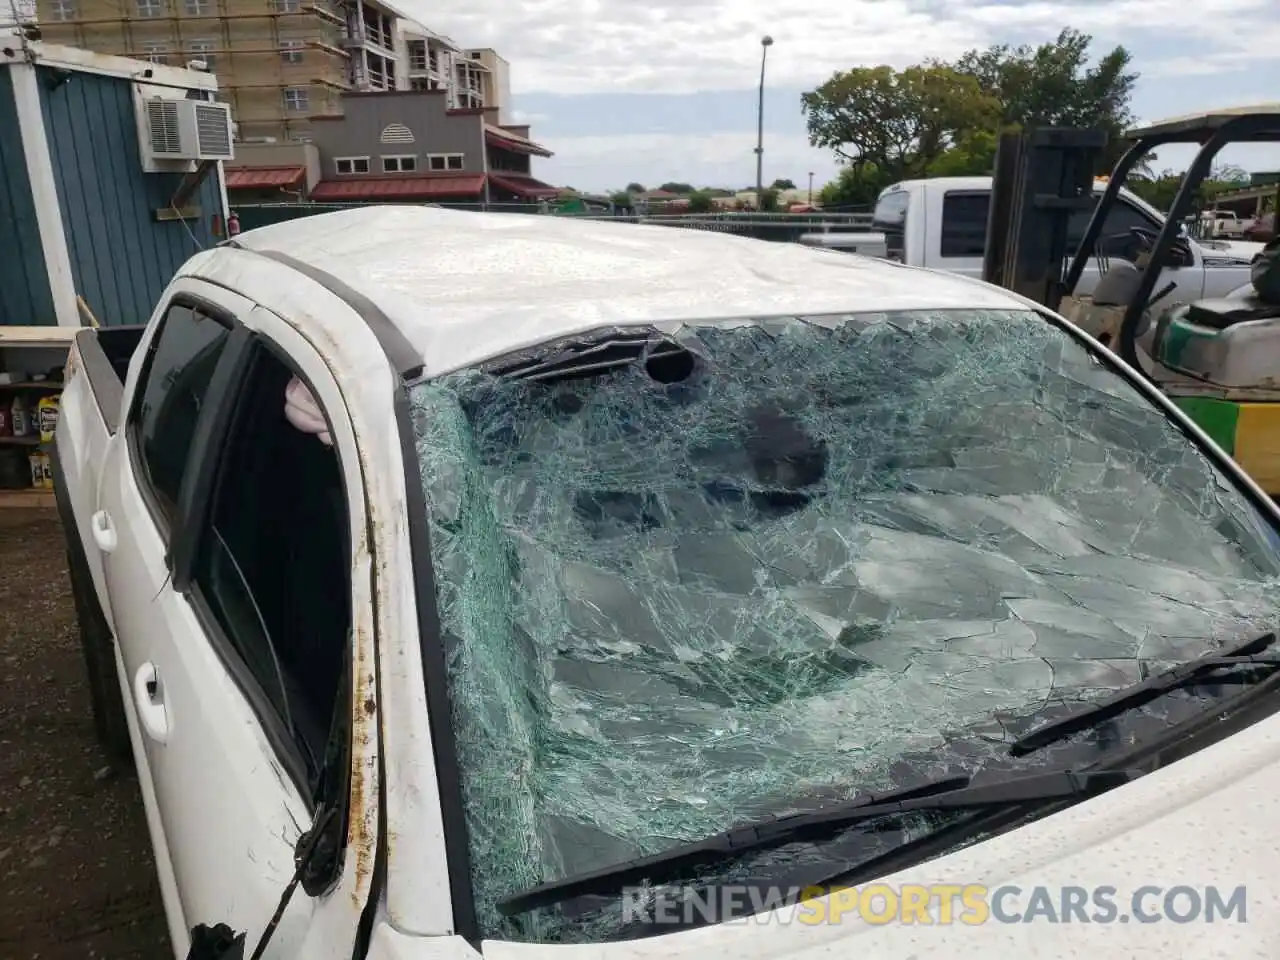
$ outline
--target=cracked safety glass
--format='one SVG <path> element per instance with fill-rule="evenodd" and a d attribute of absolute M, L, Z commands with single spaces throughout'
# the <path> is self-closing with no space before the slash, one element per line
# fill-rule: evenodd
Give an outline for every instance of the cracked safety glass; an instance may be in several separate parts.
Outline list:
<path fill-rule="evenodd" d="M 608 331 L 410 388 L 468 819 L 477 907 L 486 937 L 555 941 L 599 940 L 618 934 L 617 911 L 582 920 L 559 911 L 515 929 L 494 910 L 504 895 L 662 850 L 756 818 L 792 812 L 807 797 L 843 798 L 896 785 L 905 766 L 927 766 L 963 741 L 968 769 L 979 770 L 1008 747 L 990 731 L 993 716 L 1034 717 L 1048 705 L 1084 701 L 1274 624 L 1279 601 L 1277 537 L 1255 508 L 1152 402 L 1034 312 L 939 311 L 677 324 L 658 331 Z"/>

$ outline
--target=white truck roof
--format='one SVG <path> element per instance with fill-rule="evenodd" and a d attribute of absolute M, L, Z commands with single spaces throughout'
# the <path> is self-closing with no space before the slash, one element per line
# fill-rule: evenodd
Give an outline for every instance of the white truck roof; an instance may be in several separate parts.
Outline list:
<path fill-rule="evenodd" d="M 692 229 L 537 215 L 465 212 L 418 206 L 374 206 L 300 218 L 240 234 L 237 245 L 252 250 L 274 250 L 333 276 L 377 306 L 421 355 L 428 375 L 458 369 L 527 346 L 604 327 L 658 325 L 788 315 L 945 308 L 1027 309 L 1026 303 L 1001 289 L 958 277 L 845 254 Z M 192 260 L 194 275 L 218 273 L 218 249 Z"/>

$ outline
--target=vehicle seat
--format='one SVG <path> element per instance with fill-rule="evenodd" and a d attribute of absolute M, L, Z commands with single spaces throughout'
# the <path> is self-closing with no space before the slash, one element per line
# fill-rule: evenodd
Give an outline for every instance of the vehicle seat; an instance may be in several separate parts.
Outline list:
<path fill-rule="evenodd" d="M 1193 302 L 1187 307 L 1186 320 L 1191 323 L 1220 330 L 1225 329 L 1238 323 L 1248 321 L 1280 318 L 1280 304 L 1268 304 L 1255 294 L 1243 297 L 1205 299 Z"/>

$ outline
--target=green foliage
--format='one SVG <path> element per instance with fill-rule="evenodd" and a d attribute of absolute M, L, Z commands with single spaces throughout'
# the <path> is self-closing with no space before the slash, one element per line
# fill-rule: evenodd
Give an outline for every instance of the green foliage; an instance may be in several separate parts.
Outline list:
<path fill-rule="evenodd" d="M 1161 211 L 1169 211 L 1183 179 L 1183 173 L 1167 169 L 1158 174 L 1130 176 L 1126 182 L 1128 188 Z M 1193 201 L 1193 211 L 1210 208 L 1218 195 L 1249 185 L 1249 175 L 1237 166 L 1225 165 L 1211 169 L 1208 177 L 1200 184 Z"/>
<path fill-rule="evenodd" d="M 777 179 L 772 183 L 771 188 L 775 190 L 792 190 L 797 189 L 795 183 L 789 179 Z"/>
<path fill-rule="evenodd" d="M 762 190 L 758 199 L 758 207 L 760 212 L 768 213 L 777 212 L 779 208 L 779 191 L 771 187 Z"/>
<path fill-rule="evenodd" d="M 869 205 L 886 185 L 904 179 L 931 176 L 985 175 L 992 173 L 999 130 L 1038 125 L 1100 127 L 1108 132 L 1110 145 L 1102 163 L 1105 170 L 1127 145 L 1120 136 L 1132 121 L 1129 104 L 1136 79 L 1128 50 L 1118 46 L 1090 64 L 1091 36 L 1065 28 L 1054 41 L 1035 47 L 998 45 L 965 53 L 953 63 L 934 61 L 897 71 L 887 66 L 857 68 L 837 74 L 801 98 L 811 145 L 830 148 L 845 166 L 836 180 L 822 188 L 823 205 Z"/>
<path fill-rule="evenodd" d="M 715 208 L 711 194 L 704 190 L 698 190 L 689 192 L 687 212 L 696 213 L 704 213 L 712 211 Z"/>
<path fill-rule="evenodd" d="M 815 90 L 802 95 L 802 107 L 806 117 L 811 145 L 831 148 L 842 161 L 857 169 L 873 165 L 888 182 L 922 175 L 946 151 L 976 132 L 996 127 L 1002 105 L 982 90 L 977 81 L 942 65 L 914 66 L 898 72 L 887 66 L 859 68 L 836 74 Z"/>
<path fill-rule="evenodd" d="M 634 202 L 632 194 L 629 190 L 625 191 L 617 191 L 609 195 L 610 199 L 615 205 L 624 206 L 629 206 Z"/>
<path fill-rule="evenodd" d="M 1098 127 L 1108 132 L 1109 144 L 1101 172 L 1108 171 L 1127 146 L 1121 135 L 1134 121 L 1129 106 L 1138 74 L 1130 70 L 1132 57 L 1123 46 L 1114 47 L 1091 66 L 1089 53 L 1093 37 L 1068 27 L 1060 32 L 1056 40 L 1036 47 L 997 45 L 984 51 L 970 50 L 953 63 L 954 69 L 973 78 L 1002 103 L 1002 123 L 1022 127 L 1037 126 Z"/>
<path fill-rule="evenodd" d="M 645 187 L 641 184 L 637 182 L 632 182 L 627 185 L 625 192 L 632 194 L 645 193 Z"/>
<path fill-rule="evenodd" d="M 666 192 L 682 195 L 688 195 L 695 192 L 695 188 L 690 184 L 682 182 L 667 182 L 660 185 L 659 189 Z"/>

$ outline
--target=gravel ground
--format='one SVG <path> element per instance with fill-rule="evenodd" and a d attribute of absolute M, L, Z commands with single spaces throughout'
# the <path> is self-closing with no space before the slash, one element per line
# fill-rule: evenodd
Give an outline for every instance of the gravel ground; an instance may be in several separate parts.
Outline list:
<path fill-rule="evenodd" d="M 69 593 L 63 536 L 54 510 L 0 510 L 0 959 L 9 960 L 103 958 L 107 960 L 168 960 L 172 957 L 136 778 L 112 775 L 95 740 L 73 605 Z"/>

